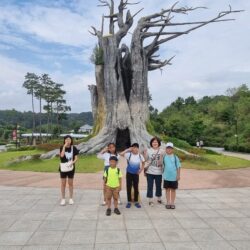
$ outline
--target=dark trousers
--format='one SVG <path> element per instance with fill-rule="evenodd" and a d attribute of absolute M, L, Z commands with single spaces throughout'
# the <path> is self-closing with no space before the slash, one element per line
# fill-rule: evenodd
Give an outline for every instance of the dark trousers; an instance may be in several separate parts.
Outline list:
<path fill-rule="evenodd" d="M 134 193 L 134 202 L 138 202 L 138 196 L 139 192 L 138 188 L 139 182 L 139 175 L 137 174 L 132 174 L 127 172 L 126 174 L 126 178 L 127 194 L 127 198 L 128 202 L 131 202 L 132 201 L 131 194 L 132 187 L 133 185 Z"/>
<path fill-rule="evenodd" d="M 147 197 L 149 198 L 153 198 L 153 188 L 154 182 L 155 180 L 156 190 L 155 196 L 160 197 L 162 196 L 162 190 L 161 186 L 162 182 L 162 175 L 157 175 L 147 174 Z"/>

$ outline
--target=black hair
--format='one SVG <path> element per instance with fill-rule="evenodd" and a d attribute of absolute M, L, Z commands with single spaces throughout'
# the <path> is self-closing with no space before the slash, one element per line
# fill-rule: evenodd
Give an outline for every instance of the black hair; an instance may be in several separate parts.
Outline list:
<path fill-rule="evenodd" d="M 109 145 L 106 146 L 110 147 L 108 146 L 113 145 L 115 147 L 115 151 L 114 154 L 117 155 L 118 155 L 116 148 L 116 147 L 115 143 L 111 143 L 113 142 L 107 144 Z M 111 155 L 111 153 L 108 149 L 108 153 L 110 153 Z"/>
<path fill-rule="evenodd" d="M 137 143 L 133 143 L 131 146 L 131 147 L 135 147 L 139 148 L 139 144 Z"/>
<path fill-rule="evenodd" d="M 118 161 L 118 158 L 115 156 L 111 156 L 109 159 L 109 161 L 113 160 Z"/>
<path fill-rule="evenodd" d="M 66 135 L 65 137 L 64 135 L 64 143 L 65 145 L 65 140 L 68 138 L 72 139 L 71 140 L 71 147 L 73 144 L 73 139 L 70 135 Z"/>
<path fill-rule="evenodd" d="M 161 145 L 161 140 L 157 137 L 153 137 L 150 141 L 150 146 L 152 147 L 153 140 L 154 142 L 156 140 L 158 143 L 159 148 Z"/>

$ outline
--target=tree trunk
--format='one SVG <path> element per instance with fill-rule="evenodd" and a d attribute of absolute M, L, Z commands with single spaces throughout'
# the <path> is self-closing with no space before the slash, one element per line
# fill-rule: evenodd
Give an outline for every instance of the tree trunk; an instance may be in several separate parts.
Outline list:
<path fill-rule="evenodd" d="M 33 119 L 32 134 L 32 140 L 31 144 L 34 145 L 35 145 L 34 137 L 35 127 L 35 117 L 34 102 L 34 97 L 33 88 L 32 90 L 32 113 Z"/>
<path fill-rule="evenodd" d="M 111 142 L 115 142 L 119 150 L 129 146 L 130 146 L 130 143 L 137 142 L 144 145 L 148 144 L 150 137 L 146 130 L 145 122 L 147 121 L 148 117 L 148 90 L 143 86 L 144 81 L 145 75 L 140 80 L 139 77 L 143 72 L 143 67 L 141 66 L 139 70 L 135 67 L 132 74 L 131 67 L 131 61 L 129 51 L 123 58 L 121 53 L 126 50 L 124 44 L 121 50 L 118 48 L 116 36 L 114 34 L 113 36 L 103 37 L 101 42 L 103 51 L 104 66 L 96 66 L 96 74 L 97 90 L 96 92 L 98 105 L 96 115 L 96 122 L 94 128 L 94 134 L 99 133 L 94 138 L 90 139 L 87 143 L 83 143 L 78 146 L 80 153 L 92 153 L 104 147 Z M 128 81 L 127 77 L 129 70 L 131 74 L 130 81 Z M 132 55 L 132 60 L 139 60 L 135 54 L 135 59 Z M 145 94 L 141 97 L 142 91 Z M 93 98 L 93 91 L 91 91 L 92 97 Z"/>

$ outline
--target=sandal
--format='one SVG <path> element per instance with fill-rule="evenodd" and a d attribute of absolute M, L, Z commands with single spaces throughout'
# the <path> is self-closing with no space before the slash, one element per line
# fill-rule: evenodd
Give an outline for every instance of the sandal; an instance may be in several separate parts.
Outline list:
<path fill-rule="evenodd" d="M 175 205 L 170 205 L 171 209 L 175 209 Z"/>
<path fill-rule="evenodd" d="M 171 209 L 171 205 L 165 205 L 166 209 Z"/>

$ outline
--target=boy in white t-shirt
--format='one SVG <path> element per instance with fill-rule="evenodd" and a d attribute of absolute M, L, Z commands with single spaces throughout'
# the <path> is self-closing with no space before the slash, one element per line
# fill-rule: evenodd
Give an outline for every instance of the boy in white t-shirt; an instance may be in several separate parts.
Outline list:
<path fill-rule="evenodd" d="M 135 205 L 137 208 L 141 208 L 141 206 L 138 200 L 139 192 L 139 174 L 143 171 L 145 162 L 144 158 L 139 152 L 139 144 L 137 143 L 133 143 L 130 148 L 127 149 L 120 153 L 120 155 L 125 157 L 127 161 L 126 177 L 127 191 L 127 198 L 128 202 L 126 206 L 126 208 L 130 208 L 131 206 L 132 199 L 131 195 L 132 187 L 133 185 L 134 193 L 134 199 Z"/>

